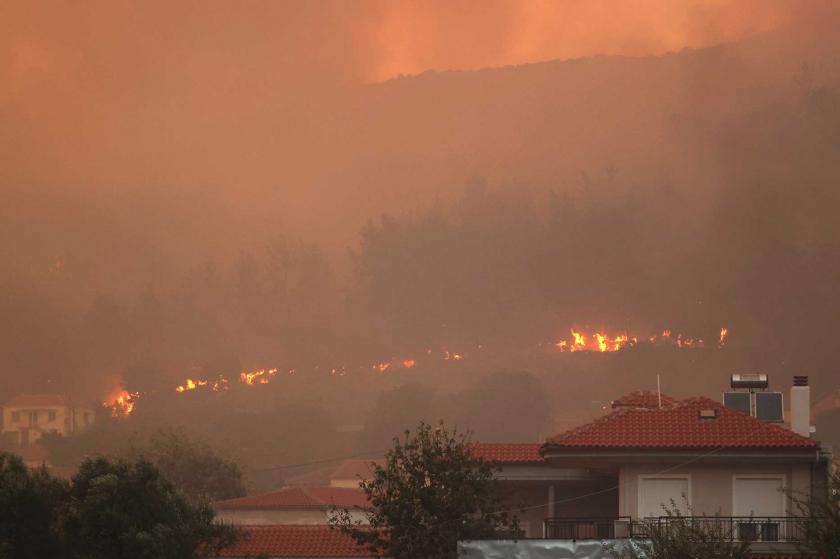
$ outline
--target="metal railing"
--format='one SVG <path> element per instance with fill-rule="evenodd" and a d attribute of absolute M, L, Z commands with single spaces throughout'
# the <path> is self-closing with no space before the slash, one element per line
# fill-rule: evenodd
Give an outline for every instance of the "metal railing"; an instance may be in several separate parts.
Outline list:
<path fill-rule="evenodd" d="M 757 542 L 794 542 L 802 540 L 802 519 L 795 517 L 757 517 L 689 516 L 683 517 L 669 516 L 653 519 L 646 519 L 637 523 L 634 527 L 634 532 L 638 538 L 648 529 L 668 529 L 673 527 L 678 523 L 729 539 L 738 541 Z"/>
<path fill-rule="evenodd" d="M 734 517 L 712 516 L 663 516 L 663 517 L 634 520 L 628 517 L 549 518 L 544 521 L 543 537 L 547 539 L 565 539 L 570 540 L 644 538 L 649 537 L 652 530 L 674 530 L 686 527 L 699 530 L 729 540 L 753 542 L 795 542 L 803 539 L 801 519 L 796 517 Z"/>
<path fill-rule="evenodd" d="M 553 518 L 544 520 L 543 535 L 544 539 L 564 539 L 573 540 L 626 538 L 633 536 L 630 532 L 631 518 L 627 517 Z"/>

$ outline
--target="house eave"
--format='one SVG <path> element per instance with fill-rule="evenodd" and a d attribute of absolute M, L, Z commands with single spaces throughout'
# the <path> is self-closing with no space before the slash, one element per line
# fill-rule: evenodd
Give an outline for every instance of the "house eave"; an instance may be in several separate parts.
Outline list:
<path fill-rule="evenodd" d="M 694 449 L 618 449 L 614 448 L 566 449 L 546 447 L 542 453 L 547 462 L 554 462 L 574 460 L 587 461 L 655 462 L 689 461 L 696 462 L 735 462 L 744 461 L 753 462 L 757 460 L 779 463 L 814 463 L 824 459 L 819 448 L 769 448 L 747 449 L 710 449 L 706 448 Z"/>

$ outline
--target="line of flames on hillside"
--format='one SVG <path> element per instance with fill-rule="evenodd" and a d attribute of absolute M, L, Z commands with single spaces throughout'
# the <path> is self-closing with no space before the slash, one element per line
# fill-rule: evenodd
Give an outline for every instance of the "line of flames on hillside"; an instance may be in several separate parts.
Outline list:
<path fill-rule="evenodd" d="M 604 331 L 594 332 L 588 334 L 572 327 L 569 338 L 560 340 L 553 345 L 561 352 L 577 352 L 581 351 L 594 352 L 613 352 L 628 348 L 635 347 L 643 344 L 673 346 L 679 348 L 701 348 L 706 347 L 706 342 L 701 338 L 689 337 L 679 333 L 674 334 L 671 330 L 665 330 L 660 334 L 642 338 L 631 336 L 626 333 L 610 334 Z M 719 349 L 725 346 L 728 333 L 727 327 L 721 327 L 716 345 Z"/>
<path fill-rule="evenodd" d="M 643 345 L 668 346 L 683 349 L 703 348 L 708 346 L 704 340 L 665 330 L 660 334 L 643 338 L 622 333 L 609 334 L 605 331 L 586 332 L 582 329 L 572 328 L 569 337 L 553 343 L 553 347 L 560 352 L 587 352 L 604 353 L 615 352 Z M 224 374 L 214 379 L 189 378 L 173 389 L 178 394 L 202 389 L 217 392 L 229 390 L 232 383 Z M 109 397 L 104 403 L 114 416 L 126 416 L 132 413 L 140 393 L 120 389 Z M 249 386 L 269 384 L 280 372 L 276 367 L 240 372 L 238 376 L 239 385 Z M 418 358 L 410 357 L 378 362 L 369 367 L 371 371 L 382 373 L 402 369 L 414 369 L 418 362 Z M 456 362 L 464 359 L 464 354 L 445 350 L 439 353 L 427 348 L 425 359 Z M 725 327 L 721 327 L 715 346 L 723 349 L 727 340 L 729 330 Z M 345 366 L 330 369 L 331 376 L 345 376 L 348 370 Z M 297 371 L 289 368 L 285 374 L 295 375 Z"/>

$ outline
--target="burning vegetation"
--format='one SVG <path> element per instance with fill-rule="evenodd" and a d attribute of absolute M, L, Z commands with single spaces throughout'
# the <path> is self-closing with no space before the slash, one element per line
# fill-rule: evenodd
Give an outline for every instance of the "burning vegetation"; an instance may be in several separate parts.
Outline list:
<path fill-rule="evenodd" d="M 586 333 L 579 329 L 571 328 L 569 338 L 560 340 L 554 344 L 561 352 L 614 352 L 644 344 L 656 346 L 669 346 L 681 349 L 701 348 L 706 347 L 706 342 L 701 338 L 687 336 L 681 333 L 674 334 L 671 330 L 664 330 L 659 334 L 642 338 L 625 333 L 611 334 L 605 331 Z M 728 331 L 727 327 L 721 327 L 719 335 L 718 348 L 724 348 Z"/>
<path fill-rule="evenodd" d="M 102 404 L 109 409 L 113 417 L 124 417 L 130 415 L 134 410 L 136 400 L 141 395 L 136 392 L 130 393 L 124 389 L 120 389 L 108 396 Z"/>
<path fill-rule="evenodd" d="M 664 330 L 660 334 L 644 337 L 625 333 L 610 333 L 605 330 L 588 332 L 581 328 L 571 328 L 569 338 L 558 341 L 552 345 L 561 353 L 611 353 L 643 346 L 683 349 L 700 349 L 708 347 L 704 339 Z M 362 372 L 367 370 L 382 374 L 399 370 L 412 370 L 422 363 L 428 367 L 436 364 L 460 362 L 465 359 L 465 354 L 449 350 L 435 351 L 428 349 L 421 356 L 398 358 L 377 362 L 370 366 L 349 367 L 345 366 L 330 368 L 330 376 L 344 376 L 350 371 Z M 200 390 L 218 392 L 230 390 L 232 384 L 231 379 L 238 379 L 238 385 L 246 387 L 269 384 L 280 374 L 277 367 L 242 371 L 235 375 L 220 374 L 215 379 L 188 378 L 173 389 L 178 394 Z M 137 400 L 142 395 L 138 392 L 129 392 L 121 389 L 103 402 L 110 409 L 114 417 L 125 417 L 133 412 Z M 729 328 L 721 327 L 716 348 L 721 349 L 725 346 Z M 286 375 L 295 375 L 298 369 L 287 369 Z M 479 345 L 476 349 L 480 350 L 484 347 Z"/>

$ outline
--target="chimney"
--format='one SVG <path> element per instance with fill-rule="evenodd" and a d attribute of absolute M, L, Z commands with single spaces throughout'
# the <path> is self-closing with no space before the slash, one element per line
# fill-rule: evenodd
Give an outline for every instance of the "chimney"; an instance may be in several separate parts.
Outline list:
<path fill-rule="evenodd" d="M 810 437 L 810 389 L 807 376 L 794 376 L 790 396 L 791 422 L 791 430 L 794 432 L 806 437 Z"/>

